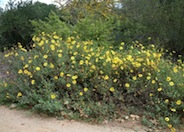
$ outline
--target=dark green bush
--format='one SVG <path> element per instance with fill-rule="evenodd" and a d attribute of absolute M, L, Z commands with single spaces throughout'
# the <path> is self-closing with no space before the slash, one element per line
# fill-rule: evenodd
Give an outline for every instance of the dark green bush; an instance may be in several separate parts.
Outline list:
<path fill-rule="evenodd" d="M 154 43 L 158 45 L 166 48 L 170 50 L 175 50 L 179 54 L 183 54 L 184 46 L 183 44 L 184 40 L 184 1 L 182 0 L 172 0 L 174 1 L 166 0 L 136 0 L 137 1 L 129 0 L 126 1 L 122 0 L 123 5 L 122 12 L 130 21 L 134 23 L 134 25 L 138 23 L 138 24 L 143 26 L 145 30 L 139 30 L 139 36 L 137 39 L 144 41 L 150 36 L 151 36 Z M 136 33 L 132 39 L 136 37 Z M 124 27 L 124 25 L 121 26 Z"/>
<path fill-rule="evenodd" d="M 49 5 L 42 3 L 38 2 L 34 3 L 32 1 L 28 1 L 24 2 L 20 1 L 22 2 L 13 3 L 9 3 L 9 5 L 6 10 L 2 13 L 1 17 L 0 26 L 0 48 L 2 51 L 4 47 L 11 47 L 15 46 L 19 41 L 23 46 L 28 47 L 30 45 L 33 32 L 34 31 L 30 21 L 33 20 L 44 20 L 46 16 L 47 17 L 51 10 L 55 11 L 58 9 L 53 5 Z"/>
<path fill-rule="evenodd" d="M 62 36 L 62 39 L 65 39 L 70 36 L 73 32 L 73 26 L 64 22 L 61 20 L 60 21 L 60 16 L 53 12 L 51 12 L 48 17 L 44 20 L 42 20 L 36 21 L 38 20 L 32 21 L 32 24 L 34 28 L 34 33 L 35 35 L 41 33 L 41 32 L 50 33 L 56 32 L 61 38 Z"/>

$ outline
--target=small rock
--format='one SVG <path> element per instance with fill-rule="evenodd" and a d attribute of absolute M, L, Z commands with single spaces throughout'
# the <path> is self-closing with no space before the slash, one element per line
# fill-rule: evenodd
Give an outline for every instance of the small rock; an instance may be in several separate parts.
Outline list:
<path fill-rule="evenodd" d="M 23 123 L 21 123 L 21 125 L 26 125 Z"/>
<path fill-rule="evenodd" d="M 127 120 L 129 119 L 129 116 L 125 116 L 124 119 Z"/>
<path fill-rule="evenodd" d="M 140 117 L 137 115 L 130 115 L 131 119 L 134 120 L 138 120 Z"/>
<path fill-rule="evenodd" d="M 107 124 L 109 122 L 106 120 L 104 120 L 102 124 Z"/>
<path fill-rule="evenodd" d="M 153 131 L 150 127 L 150 129 L 148 129 L 148 132 L 152 132 Z"/>
<path fill-rule="evenodd" d="M 11 104 L 10 107 L 10 109 L 13 109 L 17 107 L 17 104 Z"/>
<path fill-rule="evenodd" d="M 117 119 L 117 122 L 123 123 L 125 120 L 123 119 Z"/>

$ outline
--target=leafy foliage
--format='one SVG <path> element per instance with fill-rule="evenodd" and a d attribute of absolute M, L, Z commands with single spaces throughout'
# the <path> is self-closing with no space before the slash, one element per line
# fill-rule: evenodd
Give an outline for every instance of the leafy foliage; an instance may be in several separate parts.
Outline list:
<path fill-rule="evenodd" d="M 179 54 L 183 54 L 183 50 L 184 28 L 183 29 L 184 21 L 184 16 L 183 18 L 184 12 L 184 1 L 182 0 L 176 0 L 172 1 L 168 0 L 153 0 L 155 1 L 139 0 L 134 1 L 130 0 L 126 0 L 128 1 L 122 1 L 123 5 L 124 5 L 122 9 L 122 10 L 130 20 L 140 24 L 141 25 L 146 27 L 140 35 L 139 39 L 146 40 L 148 36 L 152 36 L 154 42 L 159 45 L 167 48 L 170 50 L 175 50 Z"/>
<path fill-rule="evenodd" d="M 77 36 L 81 36 L 79 37 L 83 40 L 94 40 L 98 43 L 102 45 L 107 45 L 107 46 L 115 41 L 115 35 L 113 34 L 114 30 L 119 26 L 116 25 L 117 21 L 116 23 L 117 18 L 116 17 L 112 17 L 108 19 L 105 19 L 107 18 L 101 16 L 99 19 L 95 19 L 95 14 L 87 15 L 81 18 L 75 20 L 77 21 L 74 25 L 72 21 L 68 20 L 67 21 L 66 11 L 64 10 L 60 15 L 53 12 L 49 15 L 49 16 L 45 21 L 41 20 L 37 21 L 32 21 L 32 24 L 34 27 L 35 34 L 37 34 L 43 31 L 47 33 L 51 33 L 55 32 L 61 37 L 65 40 L 67 37 L 72 35 Z M 72 17 L 72 12 L 71 12 L 67 15 L 71 15 Z"/>
<path fill-rule="evenodd" d="M 55 32 L 61 37 L 63 38 L 61 39 L 67 39 L 72 33 L 73 27 L 69 24 L 68 24 L 65 22 L 61 21 L 59 15 L 55 14 L 57 13 L 51 12 L 47 18 L 45 19 L 47 20 L 41 20 L 37 21 L 37 20 L 31 22 L 34 28 L 34 34 L 36 35 L 42 32 L 51 33 Z"/>
<path fill-rule="evenodd" d="M 140 107 L 148 109 L 155 116 L 147 116 L 151 119 L 157 118 L 164 124 L 171 126 L 176 126 L 182 122 L 180 122 L 183 115 L 184 106 L 183 101 L 184 90 L 183 89 L 184 65 L 181 60 L 178 60 L 178 64 L 173 64 L 171 61 L 163 59 L 164 50 L 158 51 L 153 44 L 147 48 L 145 47 L 136 40 L 135 45 L 125 50 L 123 41 L 117 50 L 112 46 L 106 47 L 100 46 L 94 41 L 82 41 L 79 36 L 75 37 L 72 36 L 63 41 L 56 33 L 50 34 L 43 33 L 44 32 L 38 36 L 33 37 L 34 44 L 32 49 L 28 51 L 19 44 L 18 48 L 6 53 L 4 58 L 15 61 L 9 61 L 13 72 L 17 78 L 5 81 L 1 84 L 0 95 L 1 102 L 15 102 L 21 105 L 29 107 L 29 108 L 39 110 L 65 118 L 74 119 L 84 119 L 90 121 L 100 121 L 108 119 L 120 118 L 125 109 L 127 104 Z"/>
<path fill-rule="evenodd" d="M 1 38 L 0 43 L 1 46 L 0 47 L 1 51 L 4 47 L 11 47 L 15 45 L 19 42 L 20 42 L 26 47 L 30 45 L 33 32 L 33 27 L 30 22 L 30 20 L 37 20 L 39 19 L 44 20 L 48 15 L 51 10 L 56 11 L 56 7 L 53 5 L 49 5 L 38 2 L 34 3 L 31 2 L 33 1 L 21 2 L 23 1 L 16 3 L 9 3 L 9 7 L 3 12 L 1 16 L 0 29 Z"/>

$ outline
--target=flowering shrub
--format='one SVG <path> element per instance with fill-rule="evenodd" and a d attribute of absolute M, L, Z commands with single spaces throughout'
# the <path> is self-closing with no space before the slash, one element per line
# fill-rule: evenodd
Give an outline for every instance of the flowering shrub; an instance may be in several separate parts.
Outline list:
<path fill-rule="evenodd" d="M 91 121 L 98 121 L 106 119 L 112 119 L 121 117 L 122 113 L 126 108 L 126 104 L 137 105 L 150 110 L 154 116 L 150 116 L 150 118 L 156 118 L 173 130 L 180 122 L 183 117 L 184 106 L 183 102 L 184 96 L 184 63 L 180 60 L 175 64 L 168 60 L 163 58 L 164 50 L 157 50 L 154 45 L 146 48 L 143 45 L 136 41 L 134 45 L 125 50 L 123 41 L 117 49 L 112 46 L 107 47 L 99 46 L 91 40 L 92 41 L 81 41 L 79 36 L 73 37 L 69 37 L 65 40 L 57 36 L 57 33 L 47 34 L 43 32 L 40 35 L 33 37 L 34 44 L 32 45 L 32 49 L 28 51 L 20 45 L 5 54 L 5 58 L 10 60 L 11 70 L 16 76 L 16 78 L 2 82 L 0 90 L 0 98 L 1 102 L 14 102 L 32 109 L 38 110 L 66 118 L 75 119 L 83 119 Z"/>

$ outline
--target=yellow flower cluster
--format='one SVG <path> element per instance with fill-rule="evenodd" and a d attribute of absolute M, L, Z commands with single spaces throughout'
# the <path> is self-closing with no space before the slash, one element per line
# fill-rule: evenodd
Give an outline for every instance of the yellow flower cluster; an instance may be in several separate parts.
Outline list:
<path fill-rule="evenodd" d="M 26 78 L 31 87 L 37 87 L 38 83 L 44 87 L 48 87 L 44 81 L 49 81 L 55 83 L 50 87 L 58 87 L 55 89 L 63 89 L 70 92 L 75 91 L 79 97 L 83 98 L 87 95 L 92 94 L 94 90 L 96 93 L 105 94 L 104 92 L 108 92 L 114 96 L 118 93 L 120 89 L 133 90 L 137 89 L 137 93 L 147 91 L 149 91 L 148 95 L 152 98 L 156 97 L 155 94 L 172 94 L 171 90 L 178 88 L 183 88 L 184 84 L 183 79 L 179 80 L 175 79 L 176 75 L 184 76 L 184 64 L 179 60 L 180 65 L 176 65 L 172 66 L 171 71 L 167 73 L 160 67 L 164 64 L 170 65 L 170 62 L 164 62 L 162 58 L 164 53 L 161 51 L 157 51 L 154 45 L 152 45 L 148 48 L 145 47 L 137 41 L 135 42 L 135 46 L 131 46 L 130 49 L 125 50 L 123 41 L 120 46 L 116 49 L 111 46 L 107 47 L 96 45 L 92 40 L 86 41 L 81 41 L 78 36 L 76 37 L 69 37 L 64 41 L 54 33 L 50 35 L 43 32 L 40 37 L 36 36 L 32 38 L 35 44 L 33 44 L 32 55 L 23 55 L 24 52 L 28 52 L 20 44 L 18 45 L 19 53 L 15 49 L 5 55 L 5 57 L 15 56 L 21 63 L 19 69 L 17 70 L 17 74 Z M 164 105 L 173 105 L 168 110 L 174 113 L 177 113 L 179 107 L 183 105 L 183 99 L 176 97 L 174 102 L 168 98 L 163 100 Z M 51 99 L 55 99 L 59 97 L 54 92 L 49 95 Z M 166 116 L 164 121 L 168 122 L 172 119 Z M 18 93 L 16 97 L 21 97 L 22 93 Z M 150 87 L 150 91 L 146 89 Z M 180 85 L 177 84 L 180 80 Z"/>

